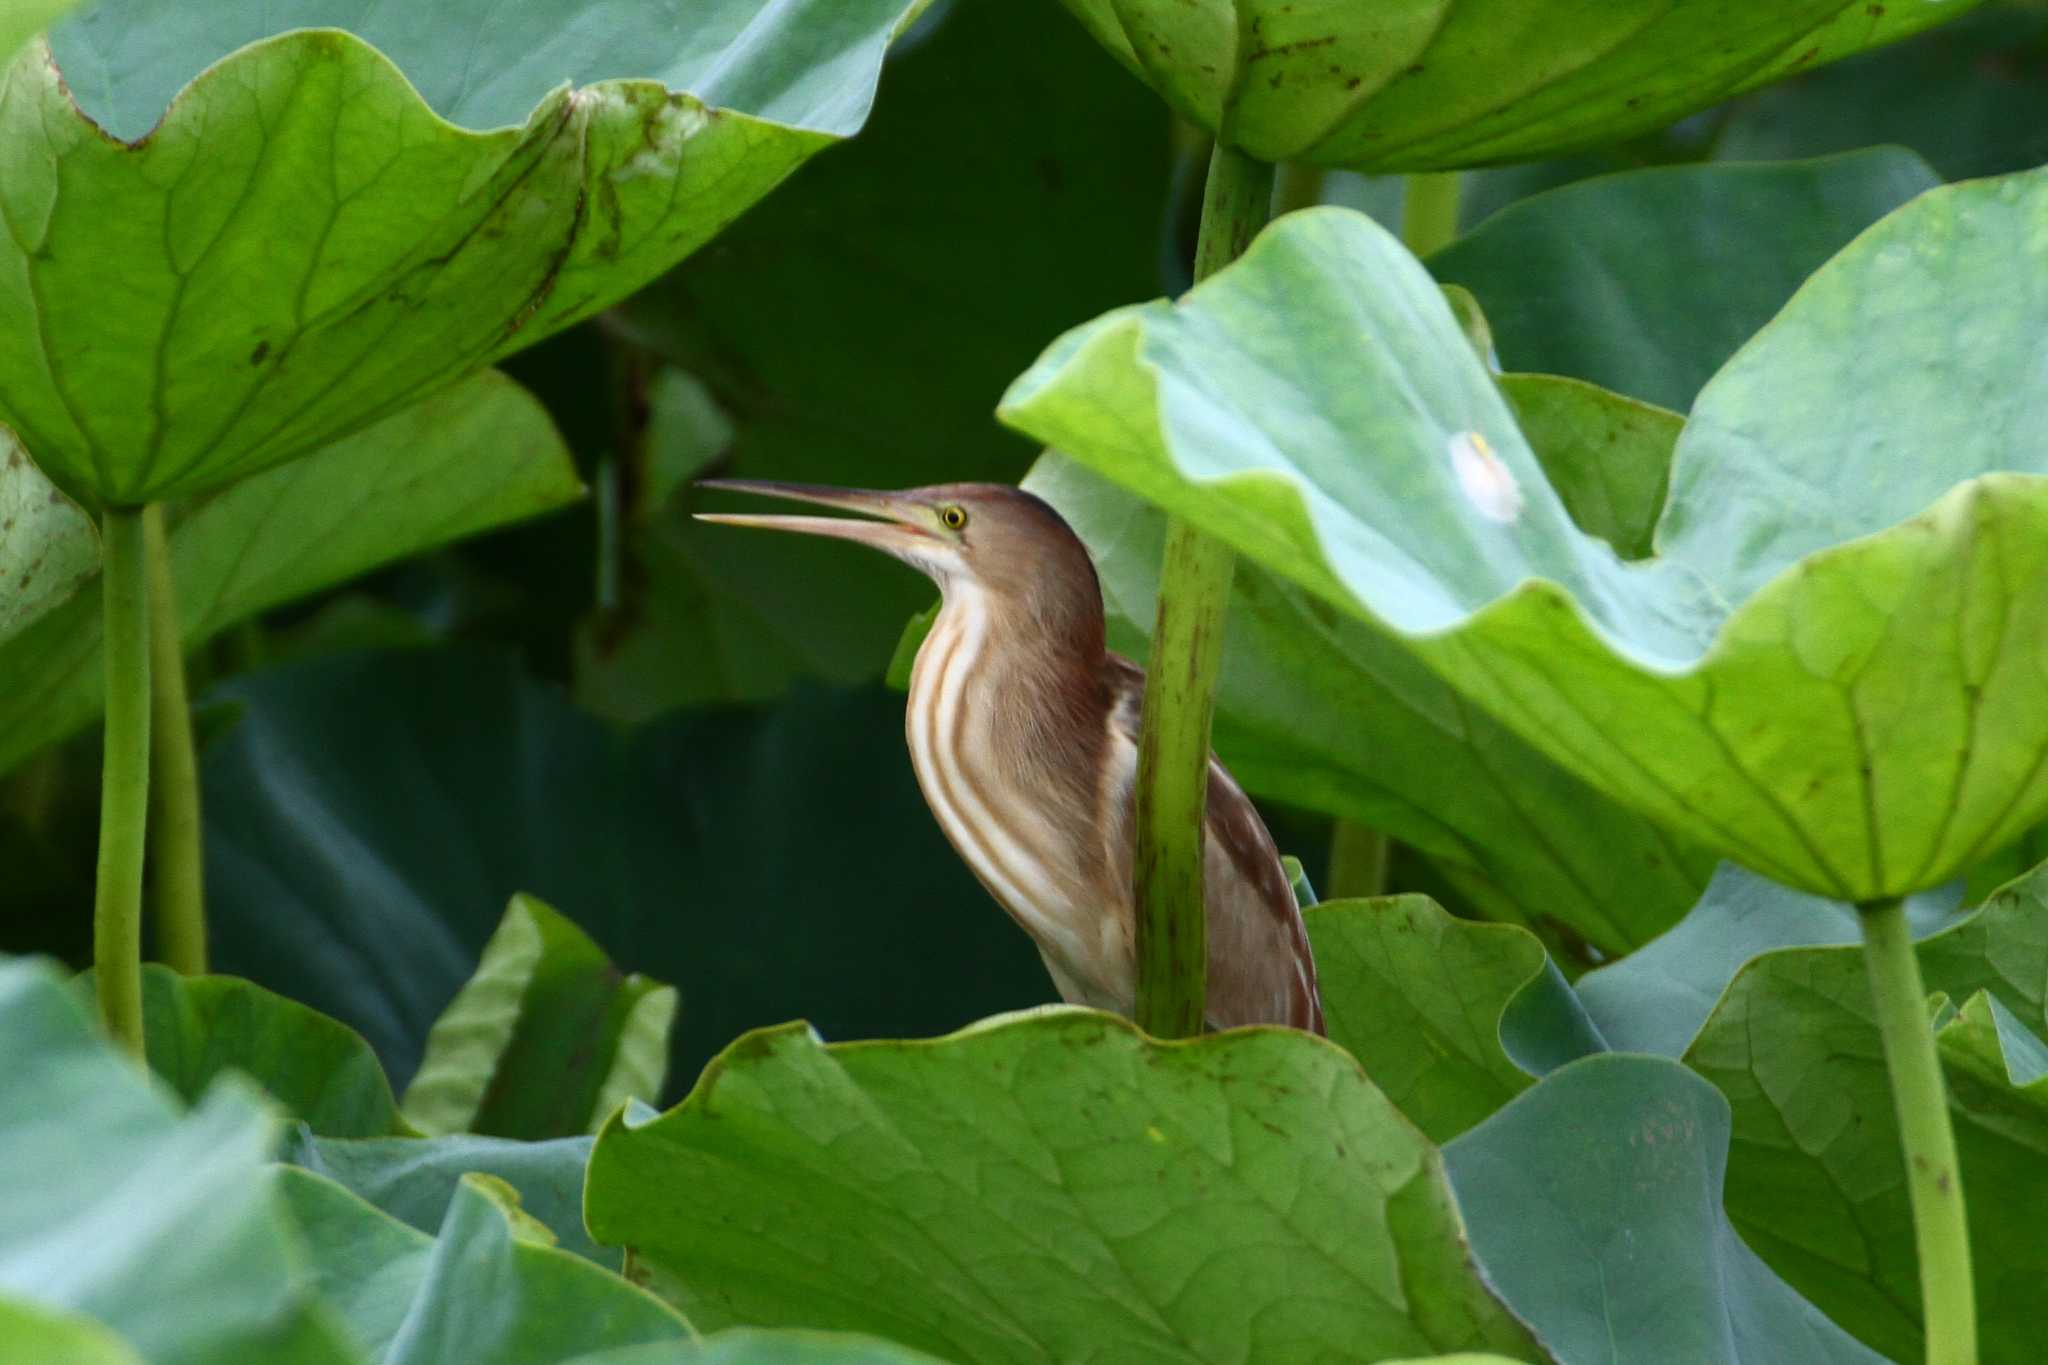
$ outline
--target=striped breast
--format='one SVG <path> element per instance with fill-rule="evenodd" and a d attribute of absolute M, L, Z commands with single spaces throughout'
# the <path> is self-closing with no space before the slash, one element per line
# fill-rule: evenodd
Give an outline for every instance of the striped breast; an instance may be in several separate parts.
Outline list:
<path fill-rule="evenodd" d="M 1006 770 L 994 756 L 996 709 L 1019 699 L 1005 696 L 984 593 L 971 584 L 954 584 L 913 666 L 906 716 L 906 732 L 914 769 L 925 798 L 951 844 L 990 893 L 1036 942 L 1068 998 L 1096 1004 L 1094 986 L 1102 974 L 1101 915 L 1089 913 L 1077 860 L 1039 804 L 1053 797 L 1022 782 L 1014 764 Z"/>

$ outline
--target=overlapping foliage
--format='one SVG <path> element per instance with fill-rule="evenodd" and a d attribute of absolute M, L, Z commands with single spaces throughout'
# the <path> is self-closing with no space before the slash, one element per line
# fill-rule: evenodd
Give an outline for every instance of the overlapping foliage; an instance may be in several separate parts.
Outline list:
<path fill-rule="evenodd" d="M 1877 1361 L 1922 1350 L 1908 1182 L 1851 902 L 1909 894 L 1971 1213 L 1985 1360 L 2029 1360 L 2048 1095 L 2045 568 L 2046 147 L 1993 152 L 1863 105 L 1861 91 L 1947 79 L 1960 109 L 2033 107 L 2041 20 L 2006 9 L 1644 138 L 1702 105 L 1908 34 L 1965 5 L 1623 5 L 1575 27 L 1517 5 L 1415 6 L 1359 27 L 1354 6 L 1073 0 L 1066 9 L 878 0 L 437 7 L 434 23 L 360 0 L 151 9 L 99 0 L 40 43 L 0 31 L 0 771 L 0 856 L 24 871 L 0 943 L 75 954 L 80 893 L 62 863 L 103 692 L 96 514 L 168 498 L 183 639 L 200 689 L 215 960 L 241 976 L 145 975 L 148 1079 L 91 1033 L 84 984 L 44 962 L 0 958 L 0 1342 L 41 1359 L 957 1363 L 987 1360 Z M 1093 1011 L 1031 1009 L 1051 987 L 918 808 L 880 668 L 923 583 L 850 571 L 828 546 L 750 555 L 692 530 L 682 481 L 706 469 L 878 485 L 1027 474 L 1062 509 L 1097 558 L 1115 644 L 1141 650 L 1169 513 L 1239 552 L 1216 743 L 1315 873 L 1331 816 L 1396 837 L 1395 895 L 1309 909 L 1331 1038 L 1263 1028 L 1166 1044 Z M 1362 212 L 1326 206 L 1279 221 L 1240 262 L 1175 302 L 1201 157 L 1155 100 L 1252 154 L 1372 172 L 1592 151 L 1528 171 L 1469 172 L 1474 201 L 1514 200 L 1534 180 L 1666 160 L 1522 198 L 1422 262 Z M 1881 117 L 1912 146 L 1745 166 L 1719 152 L 1838 153 Z"/>

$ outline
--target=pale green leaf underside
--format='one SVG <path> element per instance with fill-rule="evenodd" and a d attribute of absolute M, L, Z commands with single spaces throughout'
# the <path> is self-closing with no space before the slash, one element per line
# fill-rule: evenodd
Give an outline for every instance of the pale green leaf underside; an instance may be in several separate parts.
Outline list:
<path fill-rule="evenodd" d="M 189 1114 L 95 1032 L 74 990 L 45 962 L 0 959 L 0 1073 L 7 1077 L 8 1103 L 0 1107 L 0 1296 L 101 1321 L 154 1365 L 208 1365 L 226 1359 L 280 1359 L 327 1365 L 353 1361 L 313 1293 L 285 1213 L 258 1176 L 276 1137 L 277 1122 L 245 1081 L 218 1083 Z"/>
<path fill-rule="evenodd" d="M 617 1275 L 550 1244 L 551 1235 L 521 1210 L 512 1188 L 491 1175 L 463 1175 L 436 1236 L 430 1237 L 379 1211 L 341 1186 L 304 1170 L 279 1166 L 270 1177 L 304 1233 L 321 1295 L 336 1309 L 370 1359 L 382 1365 L 463 1365 L 486 1360 L 503 1365 L 551 1365 L 575 1354 L 683 1337 L 688 1325 L 670 1309 Z"/>
<path fill-rule="evenodd" d="M 1792 1284 L 1843 1326 L 1894 1358 L 1914 1359 L 1921 1348 L 1918 1283 L 1904 1161 L 1859 947 L 1793 948 L 1764 954 L 1738 973 L 1684 1058 L 1718 1087 L 1734 1107 L 1727 1208 L 1744 1237 Z M 1970 1223 L 1985 1360 L 2030 1360 L 2038 1346 L 2038 1287 L 2048 1267 L 2039 1233 L 2048 1211 L 2040 1164 L 2048 1157 L 2048 1082 L 2022 1079 L 2048 1026 L 2048 873 L 2038 870 L 1996 893 L 1973 917 L 1921 941 L 1917 950 L 1928 989 L 1961 1005 L 1938 1030 Z"/>
<path fill-rule="evenodd" d="M 1362 5 L 1344 0 L 1066 0 L 1067 6 L 1098 40 L 1182 114 L 1261 159 L 1379 170 L 1435 169 L 1550 155 L 1647 131 L 1744 90 L 1907 35 L 1968 10 L 1969 2 L 1871 5 L 1855 0 L 1740 0 L 1712 5 L 1676 5 L 1660 0 L 1559 4 L 1514 0 L 1424 0 L 1420 3 Z"/>
<path fill-rule="evenodd" d="M 996 1363 L 1062 1359 L 1302 1361 L 1486 1349 L 1539 1359 L 1530 1338 L 1492 1299 L 1470 1264 L 1436 1153 L 1337 1047 L 1285 1030 L 1246 1030 L 1183 1044 L 1156 1044 L 1109 1015 L 1057 1008 L 993 1020 L 936 1042 L 824 1046 L 800 1024 L 746 1035 L 713 1064 L 683 1106 L 639 1127 L 617 1118 L 598 1137 L 585 1208 L 594 1236 L 631 1246 L 635 1263 L 703 1329 L 734 1323 L 813 1326 L 871 1333 L 952 1359 Z"/>
<path fill-rule="evenodd" d="M 76 4 L 78 0 L 9 0 L 7 7 L 0 15 L 0 63 L 4 63 L 31 38 Z"/>
<path fill-rule="evenodd" d="M 561 438 L 536 400 L 496 372 L 483 372 L 289 467 L 263 474 L 206 502 L 172 529 L 170 541 L 185 639 L 193 646 L 258 611 L 354 576 L 393 559 L 566 504 L 582 491 Z M 103 697 L 100 596 L 95 583 L 0 646 L 0 672 L 11 684 L 0 696 L 0 772 L 94 719 Z"/>
<path fill-rule="evenodd" d="M 84 581 L 98 571 L 100 553 L 97 532 L 89 518 L 38 470 L 5 427 L 0 425 L 0 644 L 37 617 L 60 604 Z"/>
<path fill-rule="evenodd" d="M 1630 564 L 1573 524 L 1492 380 L 1470 354 L 1436 285 L 1392 238 L 1359 214 L 1321 209 L 1279 221 L 1233 266 L 1179 302 L 1119 310 L 1062 338 L 1004 399 L 1004 418 L 1227 541 L 1243 555 L 1390 632 L 1421 660 L 1571 772 L 1654 820 L 1799 888 L 1852 901 L 1934 885 L 2048 812 L 2048 650 L 2048 442 L 2048 396 L 2036 381 L 2048 337 L 2048 176 L 2032 174 L 1933 191 L 1887 218 L 1830 262 L 1704 390 L 1678 443 L 1654 559 Z"/>
<path fill-rule="evenodd" d="M 650 80 L 610 80 L 573 90 L 557 85 L 505 127 L 478 133 L 444 120 L 384 54 L 348 32 L 312 28 L 261 39 L 200 72 L 146 138 L 132 146 L 105 136 L 74 106 L 44 45 L 32 45 L 0 73 L 0 410 L 54 481 L 79 498 L 127 504 L 203 492 L 321 446 L 478 366 L 611 303 L 690 254 L 834 136 L 711 105 Z M 707 47 L 702 65 L 727 73 L 704 88 L 779 108 L 777 90 L 864 110 L 904 0 L 863 0 L 815 34 L 749 29 L 762 0 L 721 0 L 695 8 L 678 33 Z M 117 71 L 141 61 L 135 38 L 112 57 L 81 43 Z"/>

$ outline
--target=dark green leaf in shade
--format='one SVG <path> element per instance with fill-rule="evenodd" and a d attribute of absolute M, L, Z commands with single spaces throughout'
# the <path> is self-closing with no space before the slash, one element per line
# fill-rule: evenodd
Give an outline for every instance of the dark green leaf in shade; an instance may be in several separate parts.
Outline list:
<path fill-rule="evenodd" d="M 1944 179 L 1953 180 L 2014 172 L 2048 161 L 2048 19 L 2036 5 L 1993 5 L 1881 53 L 1866 54 L 1754 94 L 1731 107 L 1715 141 L 1714 154 L 1721 159 L 1746 160 L 1817 156 L 1883 143 L 1900 143 L 1926 158 Z"/>
<path fill-rule="evenodd" d="M 1529 1334 L 1499 1307 L 1471 1265 L 1436 1153 L 1337 1047 L 1294 1031 L 1254 1028 L 1173 1045 L 1150 1041 L 1121 1018 L 1057 1008 L 987 1021 L 943 1040 L 823 1046 L 802 1024 L 748 1034 L 726 1051 L 679 1109 L 637 1125 L 616 1117 L 598 1137 L 585 1211 L 595 1237 L 630 1247 L 632 1266 L 706 1330 L 730 1325 L 805 1326 L 867 1332 L 977 1365 L 1056 1359 L 1316 1361 L 1480 1348 L 1540 1360 Z"/>
<path fill-rule="evenodd" d="M 911 0 L 711 0 L 688 8 L 566 3 L 505 7 L 473 0 L 429 10 L 330 0 L 167 9 L 141 0 L 101 0 L 22 52 L 0 79 L 0 143 L 9 149 L 0 200 L 0 412 L 52 479 L 80 500 L 125 504 L 200 494 L 313 451 L 625 295 L 682 259 L 864 117 L 888 42 Z"/>
<path fill-rule="evenodd" d="M 1677 414 L 1574 379 L 1550 375 L 1514 374 L 1500 376 L 1500 386 L 1549 481 L 1580 530 L 1606 541 L 1626 561 L 1651 557 L 1655 528 L 1666 499 L 1670 462 L 1684 420 Z"/>
<path fill-rule="evenodd" d="M 1732 864 L 1723 864 L 1684 921 L 1620 961 L 1581 975 L 1574 987 L 1605 1039 L 1616 1050 L 1682 1056 L 1738 971 L 1757 955 L 1780 948 L 1861 942 L 1854 906 L 1791 890 Z M 1908 898 L 1907 909 L 1915 937 L 1925 937 L 1953 919 L 1961 886 L 1953 884 Z"/>
<path fill-rule="evenodd" d="M 668 1073 L 680 1089 L 722 1045 L 747 1028 L 807 1015 L 836 1037 L 940 1033 L 993 1011 L 1055 997 L 1031 943 L 988 898 L 944 840 L 917 790 L 902 737 L 902 699 L 879 691 L 810 692 L 778 708 L 717 708 L 618 733 L 499 658 L 465 651 L 410 651 L 322 660 L 242 677 L 212 694 L 245 705 L 242 721 L 204 756 L 209 892 L 218 963 L 349 1023 L 368 1038 L 399 1085 L 411 1079 L 428 1028 L 470 973 L 511 894 L 527 890 L 561 909 L 624 966 L 678 986 L 682 1001 Z"/>
<path fill-rule="evenodd" d="M 1215 726 L 1215 746 L 1238 780 L 1255 794 L 1361 821 L 1427 856 L 1452 885 L 1491 916 L 1589 941 L 1605 953 L 1623 953 L 1676 923 L 1711 873 L 1712 857 L 1603 797 L 1474 706 L 1385 633 L 1336 609 L 1308 590 L 1246 559 L 1236 570 Z M 1154 617 L 1165 513 L 1071 460 L 1048 454 L 1025 483 L 1057 507 L 1090 547 L 1102 582 L 1114 645 L 1140 658 Z"/>
<path fill-rule="evenodd" d="M 1755 165 L 1713 164 L 1664 167 L 1601 176 L 1536 195 L 1507 207 L 1428 259 L 1436 278 L 1471 289 L 1485 309 L 1504 368 L 1573 376 L 1682 413 L 1720 366 L 1781 308 L 1807 276 L 1873 221 L 1940 181 L 1916 155 L 1898 148 L 1880 148 L 1810 161 Z"/>
<path fill-rule="evenodd" d="M 1520 0 L 1367 6 L 1294 0 L 1065 0 L 1082 25 L 1179 114 L 1259 159 L 1378 170 L 1431 170 L 1554 155 L 1652 130 L 1734 94 L 1908 35 L 1963 13 L 1969 5 L 1844 4 L 1841 0 L 1728 0 L 1710 7 L 1627 0 L 1561 10 Z"/>
<path fill-rule="evenodd" d="M 548 1365 L 593 1350 L 683 1338 L 689 1327 L 673 1310 L 616 1275 L 553 1246 L 551 1234 L 521 1211 L 515 1191 L 491 1175 L 463 1175 L 436 1236 L 428 1236 L 375 1209 L 341 1186 L 293 1166 L 275 1167 L 271 1179 L 306 1237 L 321 1293 L 346 1322 L 354 1338 L 377 1365 Z"/>
<path fill-rule="evenodd" d="M 1711 1086 L 1667 1059 L 1608 1054 L 1566 1065 L 1444 1150 L 1444 1161 L 1469 1226 L 1472 1245 L 1493 1285 L 1562 1361 L 1707 1365 L 1880 1365 L 1882 1359 L 1850 1337 L 1779 1279 L 1738 1237 L 1720 1205 L 1729 1138 L 1729 1107 Z"/>
<path fill-rule="evenodd" d="M 962 480 L 1017 481 L 1035 452 L 988 420 L 1001 389 L 1050 337 L 1076 319 L 1160 290 L 1160 210 L 1169 171 L 1166 125 L 1157 107 L 1049 3 L 951 4 L 919 45 L 892 61 L 873 117 L 856 140 L 811 164 L 697 256 L 622 308 L 631 335 L 704 380 L 734 424 L 724 475 L 892 488 Z M 637 596 L 629 574 L 622 618 L 592 630 L 579 664 L 578 697 L 632 721 L 684 703 L 780 695 L 799 677 L 849 683 L 877 677 L 904 618 L 930 601 L 930 585 L 918 574 L 850 548 L 783 536 L 774 542 L 688 521 L 688 504 L 667 508 L 632 546 L 647 575 Z"/>
<path fill-rule="evenodd" d="M 2028 433 L 2048 418 L 2038 373 L 2048 241 L 2038 230 L 2048 175 L 2032 173 L 1934 190 L 1890 215 L 1829 261 L 1703 391 L 1678 441 L 1655 560 L 1630 565 L 1573 524 L 1490 377 L 1474 360 L 1436 286 L 1384 230 L 1345 210 L 1311 210 L 1276 221 L 1239 261 L 1177 301 L 1123 309 L 1061 338 L 1005 398 L 1002 415 L 1388 635 L 1556 762 L 1643 815 L 1796 888 L 1855 902 L 1939 885 L 2048 815 L 2048 712 L 2038 705 L 2043 670 L 2028 644 L 2048 629 L 2048 467 Z"/>
<path fill-rule="evenodd" d="M 1892 1358 L 1917 1359 L 1922 1339 L 1912 1221 L 1891 1095 L 1860 949 L 1843 945 L 1767 952 L 1741 969 L 1686 1053 L 1685 1061 L 1717 1086 L 1732 1104 L 1734 1128 L 1726 1202 L 1733 1223 L 1782 1276 L 1843 1326 Z M 1989 1361 L 2031 1361 L 2039 1345 L 2038 1288 L 2048 1271 L 2039 1229 L 2048 1221 L 2048 1185 L 2039 1178 L 2048 1150 L 2048 1086 L 2029 1078 L 2035 1043 L 2048 1027 L 2048 875 L 2039 869 L 1995 894 L 1971 917 L 1920 942 L 1917 950 L 1928 989 L 1949 1003 L 1938 1029 L 1969 1219 L 1983 1358 Z"/>
<path fill-rule="evenodd" d="M 337 1139 L 314 1136 L 301 1125 L 288 1134 L 280 1158 L 338 1183 L 377 1208 L 417 1230 L 432 1235 L 441 1225 L 463 1174 L 489 1173 L 517 1190 L 523 1211 L 548 1226 L 560 1247 L 616 1271 L 622 1267 L 619 1252 L 591 1243 L 582 1221 L 583 1185 L 592 1139 L 588 1136 L 531 1141 L 465 1135 L 434 1138 Z"/>
<path fill-rule="evenodd" d="M 0 643 L 5 641 L 39 616 L 59 605 L 99 569 L 99 543 L 96 529 L 81 509 L 59 491 L 30 461 L 9 430 L 0 425 Z"/>
<path fill-rule="evenodd" d="M 354 1030 L 305 1006 L 239 978 L 220 976 L 184 977 L 157 963 L 144 966 L 144 1013 L 148 1059 L 152 1071 L 188 1103 L 198 1103 L 218 1076 L 235 1071 L 255 1081 L 286 1111 L 323 1136 L 342 1138 L 374 1137 L 406 1133 L 389 1085 L 370 1046 Z"/>
<path fill-rule="evenodd" d="M 582 486 L 557 433 L 541 406 L 505 377 L 487 370 L 293 465 L 255 477 L 190 510 L 171 528 L 171 555 L 186 643 L 190 648 L 258 612 L 448 541 L 554 509 L 581 497 Z M 0 646 L 0 672 L 11 684 L 0 692 L 0 771 L 94 720 L 103 704 L 102 601 L 96 583 Z"/>
<path fill-rule="evenodd" d="M 78 995 L 44 962 L 0 959 L 0 1074 L 6 1077 L 7 1103 L 0 1106 L 0 1292 L 37 1309 L 82 1314 L 108 1326 L 153 1365 L 213 1365 L 222 1360 L 286 1360 L 307 1365 L 346 1365 L 354 1359 L 329 1312 L 316 1298 L 286 1213 L 259 1176 L 277 1127 L 251 1086 L 231 1078 L 216 1085 L 191 1113 L 145 1080 L 131 1061 L 94 1033 Z"/>
<path fill-rule="evenodd" d="M 575 924 L 535 897 L 515 894 L 472 975 L 430 1029 L 420 1067 L 405 1093 L 404 1114 L 415 1127 L 430 1135 L 469 1133 L 533 1140 L 592 1132 L 627 1097 L 654 1099 L 662 1094 L 677 992 L 639 974 L 623 974 Z"/>
<path fill-rule="evenodd" d="M 1480 1122 L 1533 1082 L 1509 1057 L 1500 1041 L 1501 1018 L 1510 1000 L 1543 973 L 1546 957 L 1540 942 L 1518 926 L 1455 920 L 1424 895 L 1326 902 L 1306 914 L 1330 1038 L 1351 1052 L 1384 1094 L 1432 1141 L 1442 1143 Z"/>

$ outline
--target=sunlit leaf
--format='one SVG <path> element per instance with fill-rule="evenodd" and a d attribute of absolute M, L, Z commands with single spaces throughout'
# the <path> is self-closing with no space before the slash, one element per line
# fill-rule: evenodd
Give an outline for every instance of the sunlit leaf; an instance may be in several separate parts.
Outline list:
<path fill-rule="evenodd" d="M 1734 93 L 1918 31 L 1967 10 L 1969 3 L 1852 5 L 1836 0 L 1729 0 L 1711 7 L 1633 0 L 1572 9 L 1568 18 L 1529 0 L 1375 6 L 1278 0 L 1066 0 L 1067 6 L 1113 55 L 1148 83 L 1180 114 L 1261 159 L 1383 170 L 1435 169 L 1556 154 L 1654 129 Z"/>
<path fill-rule="evenodd" d="M 98 0 L 0 75 L 0 212 L 13 230 L 0 236 L 0 411 L 50 476 L 75 496 L 128 504 L 207 491 L 328 444 L 508 351 L 613 302 L 687 255 L 865 115 L 885 48 L 910 0 L 719 0 L 687 9 L 574 2 L 506 7 L 472 0 L 432 10 L 315 0 L 163 8 L 143 0 Z"/>
<path fill-rule="evenodd" d="M 1288 1030 L 1243 1030 L 1184 1044 L 1156 1044 L 1119 1019 L 1087 1011 L 1060 1010 L 987 1023 L 938 1042 L 823 1045 L 801 1024 L 750 1034 L 728 1049 L 681 1108 L 637 1126 L 616 1118 L 597 1139 L 586 1209 L 594 1236 L 631 1247 L 633 1265 L 701 1327 L 792 1325 L 868 1332 L 949 1357 L 988 1363 L 1072 1358 L 1313 1360 L 1480 1348 L 1540 1359 L 1529 1334 L 1498 1306 L 1472 1266 L 1436 1153 L 1336 1047 Z"/>
<path fill-rule="evenodd" d="M 0 643 L 5 641 L 39 616 L 59 605 L 99 569 L 99 544 L 95 527 L 81 509 L 61 492 L 29 461 L 10 431 L 0 425 Z"/>
<path fill-rule="evenodd" d="M 1794 887 L 1854 901 L 1936 885 L 2048 815 L 2048 713 L 2037 704 L 2048 663 L 2032 645 L 2048 631 L 2048 447 L 2032 437 L 2042 424 L 2040 272 L 2013 267 L 2048 255 L 2034 221 L 2048 199 L 2048 176 L 2026 175 L 1932 191 L 1885 220 L 1836 257 L 1706 388 L 1679 440 L 1655 560 L 1631 566 L 1573 525 L 1491 380 L 1470 354 L 1434 283 L 1370 220 L 1335 209 L 1291 215 L 1184 301 L 1122 310 L 1062 338 L 1005 399 L 1005 417 L 1230 543 L 1242 554 L 1378 627 L 1563 766 L 1648 817 Z M 1526 500 L 1511 524 L 1491 519 L 1459 482 L 1452 450 L 1460 439 L 1482 440 Z"/>

